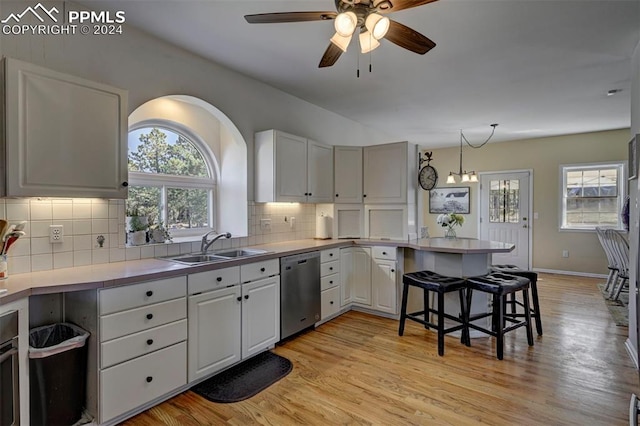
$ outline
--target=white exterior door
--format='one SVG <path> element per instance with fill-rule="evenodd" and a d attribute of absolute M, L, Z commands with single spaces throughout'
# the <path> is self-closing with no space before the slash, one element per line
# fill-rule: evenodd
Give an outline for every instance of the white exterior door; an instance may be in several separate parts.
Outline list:
<path fill-rule="evenodd" d="M 480 222 L 480 239 L 515 244 L 515 249 L 509 253 L 493 253 L 492 264 L 512 264 L 524 269 L 530 269 L 530 246 L 531 228 L 530 205 L 530 171 L 522 172 L 500 173 L 482 175 L 481 179 Z"/>

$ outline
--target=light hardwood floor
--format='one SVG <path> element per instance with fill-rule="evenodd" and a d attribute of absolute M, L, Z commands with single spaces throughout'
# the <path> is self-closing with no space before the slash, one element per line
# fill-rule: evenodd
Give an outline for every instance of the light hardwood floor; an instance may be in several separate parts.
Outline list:
<path fill-rule="evenodd" d="M 455 337 L 447 336 L 444 357 L 438 357 L 435 334 L 408 320 L 403 338 L 398 336 L 398 322 L 353 311 L 277 347 L 275 352 L 290 359 L 295 367 L 288 376 L 257 395 L 243 402 L 230 404 L 211 403 L 192 392 L 186 392 L 127 421 L 125 425 L 244 425 L 257 424 L 280 425 L 333 425 L 338 424 L 415 425 L 623 425 L 628 424 L 628 403 L 631 392 L 639 392 L 638 375 L 624 347 L 628 332 L 626 327 L 617 327 L 612 321 L 596 286 L 602 280 L 546 274 L 541 274 L 539 285 L 544 335 L 536 338 L 534 347 L 527 346 L 525 329 L 520 329 L 507 335 L 503 362 L 496 359 L 492 338 L 473 338 L 471 348 L 462 346 Z"/>

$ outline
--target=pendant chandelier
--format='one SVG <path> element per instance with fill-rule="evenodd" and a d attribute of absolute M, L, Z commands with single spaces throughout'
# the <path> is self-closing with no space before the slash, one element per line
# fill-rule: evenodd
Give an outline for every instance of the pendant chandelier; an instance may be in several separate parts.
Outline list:
<path fill-rule="evenodd" d="M 478 145 L 474 145 L 469 142 L 466 138 L 460 129 L 460 145 L 459 164 L 459 168 L 458 172 L 451 171 L 448 176 L 446 182 L 448 184 L 453 184 L 457 183 L 456 176 L 458 177 L 460 183 L 477 183 L 478 181 L 477 173 L 473 170 L 469 171 L 465 170 L 463 172 L 463 160 L 462 162 L 463 154 L 462 150 L 463 146 L 463 141 L 467 143 L 470 147 L 475 148 L 480 148 L 484 146 L 492 137 L 498 124 L 496 123 L 490 125 L 492 128 L 491 134 L 489 136 L 484 142 Z"/>

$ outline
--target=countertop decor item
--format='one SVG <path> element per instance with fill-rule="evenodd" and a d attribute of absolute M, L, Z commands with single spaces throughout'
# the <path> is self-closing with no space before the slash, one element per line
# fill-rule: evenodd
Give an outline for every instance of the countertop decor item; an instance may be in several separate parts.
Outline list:
<path fill-rule="evenodd" d="M 447 231 L 445 233 L 445 238 L 456 238 L 456 234 L 454 226 L 461 226 L 464 222 L 464 216 L 454 213 L 448 213 L 446 214 L 440 214 L 437 218 L 437 223 L 443 227 L 447 227 Z"/>

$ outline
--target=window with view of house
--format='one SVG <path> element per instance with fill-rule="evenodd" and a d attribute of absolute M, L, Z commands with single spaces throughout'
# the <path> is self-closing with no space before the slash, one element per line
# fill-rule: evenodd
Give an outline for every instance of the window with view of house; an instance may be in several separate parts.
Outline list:
<path fill-rule="evenodd" d="M 128 137 L 129 196 L 127 202 L 127 211 L 137 211 L 139 215 L 147 216 L 152 223 L 163 222 L 174 237 L 193 235 L 199 235 L 212 227 L 216 184 L 211 161 L 206 150 L 200 148 L 195 136 L 188 135 L 181 131 L 159 126 L 150 126 L 131 130 Z"/>
<path fill-rule="evenodd" d="M 561 229 L 574 230 L 593 230 L 597 227 L 605 227 L 619 229 L 623 228 L 621 214 L 625 198 L 624 183 L 624 163 L 606 163 L 604 164 L 578 165 L 569 165 L 561 166 L 562 181 L 561 220 Z"/>

